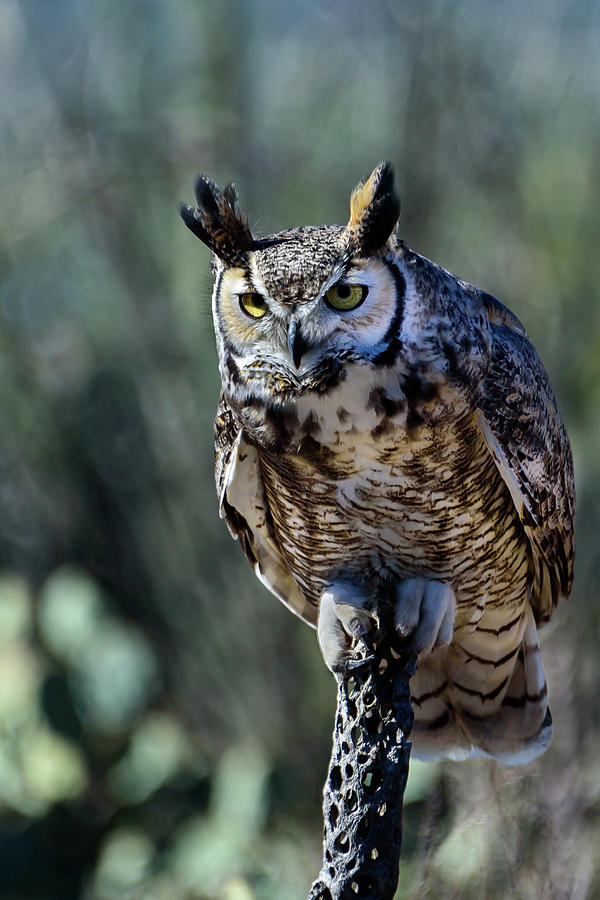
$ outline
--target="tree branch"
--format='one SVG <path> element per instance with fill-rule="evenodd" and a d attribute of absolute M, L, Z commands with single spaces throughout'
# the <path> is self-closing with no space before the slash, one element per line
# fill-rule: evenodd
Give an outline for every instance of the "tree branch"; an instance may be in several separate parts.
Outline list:
<path fill-rule="evenodd" d="M 416 655 L 404 648 L 393 627 L 381 627 L 373 659 L 365 661 L 339 682 L 332 752 L 323 801 L 324 836 L 322 869 L 307 900 L 392 900 L 397 886 L 402 835 L 402 801 L 408 775 L 411 744 L 409 738 L 413 720 L 413 712 L 410 701 L 409 679 L 416 670 Z"/>

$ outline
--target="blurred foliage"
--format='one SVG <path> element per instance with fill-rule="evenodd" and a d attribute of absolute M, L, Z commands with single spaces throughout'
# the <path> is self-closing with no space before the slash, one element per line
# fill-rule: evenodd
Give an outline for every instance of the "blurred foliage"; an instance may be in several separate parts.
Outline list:
<path fill-rule="evenodd" d="M 578 479 L 578 576 L 573 599 L 544 633 L 556 737 L 550 752 L 528 768 L 511 770 L 482 761 L 432 766 L 413 763 L 405 810 L 405 845 L 399 897 L 587 898 L 600 897 L 599 612 L 600 392 L 599 220 L 600 194 L 600 7 L 589 0 L 477 1 L 242 0 L 115 3 L 107 0 L 0 0 L 1 143 L 0 322 L 0 894 L 7 900 L 192 900 L 299 900 L 320 867 L 320 793 L 326 770 L 335 696 L 311 631 L 259 587 L 217 516 L 212 479 L 212 418 L 219 386 L 209 312 L 209 255 L 178 220 L 177 202 L 190 197 L 196 172 L 237 182 L 256 232 L 301 224 L 346 220 L 349 189 L 383 157 L 395 161 L 403 201 L 402 234 L 411 246 L 502 298 L 523 318 L 550 371 L 572 435 Z"/>

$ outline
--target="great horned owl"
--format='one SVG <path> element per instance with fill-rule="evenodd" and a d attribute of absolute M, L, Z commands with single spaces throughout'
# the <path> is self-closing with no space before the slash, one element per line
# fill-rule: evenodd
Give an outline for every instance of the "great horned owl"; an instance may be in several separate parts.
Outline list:
<path fill-rule="evenodd" d="M 520 764 L 540 754 L 551 738 L 551 722 L 537 628 L 550 618 L 560 598 L 569 595 L 573 573 L 573 473 L 569 440 L 547 375 L 520 321 L 499 301 L 409 249 L 394 233 L 400 209 L 391 164 L 383 163 L 351 193 L 349 224 L 294 228 L 256 240 L 241 213 L 233 185 L 222 191 L 203 175 L 196 182 L 197 207 L 181 206 L 184 223 L 213 251 L 213 311 L 222 388 L 216 420 L 216 480 L 221 512 L 263 584 L 317 631 L 323 655 L 333 672 L 343 672 L 356 638 L 367 640 L 381 584 L 392 586 L 396 628 L 411 639 L 420 661 L 411 685 L 415 716 L 413 751 L 422 758 L 481 754 Z"/>

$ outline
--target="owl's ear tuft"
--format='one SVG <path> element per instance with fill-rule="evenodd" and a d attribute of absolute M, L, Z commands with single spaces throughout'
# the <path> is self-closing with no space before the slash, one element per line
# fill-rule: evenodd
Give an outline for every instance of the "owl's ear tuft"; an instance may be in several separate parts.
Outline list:
<path fill-rule="evenodd" d="M 240 211 L 236 189 L 233 184 L 228 185 L 223 191 L 210 179 L 200 174 L 195 183 L 195 194 L 197 202 L 197 209 L 184 203 L 180 207 L 180 214 L 187 227 L 222 260 L 229 265 L 237 263 L 244 254 L 252 248 L 254 241 L 247 221 Z"/>
<path fill-rule="evenodd" d="M 384 160 L 374 170 L 368 179 L 359 183 L 352 193 L 350 201 L 350 218 L 346 230 L 356 253 L 366 255 L 383 248 L 392 234 L 400 213 L 400 201 L 394 187 L 394 171 L 390 162 Z"/>

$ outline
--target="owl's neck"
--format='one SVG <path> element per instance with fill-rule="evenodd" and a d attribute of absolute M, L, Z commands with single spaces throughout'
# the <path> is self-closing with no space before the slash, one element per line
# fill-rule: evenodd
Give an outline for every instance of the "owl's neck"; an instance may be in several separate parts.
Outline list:
<path fill-rule="evenodd" d="M 406 371 L 382 367 L 374 368 L 366 363 L 347 365 L 342 378 L 327 392 L 304 391 L 281 402 L 268 393 L 256 392 L 241 400 L 239 392 L 226 392 L 228 401 L 245 433 L 258 446 L 277 453 L 297 453 L 307 440 L 315 441 L 334 452 L 345 449 L 354 441 L 357 434 L 370 437 L 374 442 L 389 441 L 392 433 L 394 442 L 415 438 L 420 427 L 437 428 L 459 420 L 473 410 L 473 391 L 460 378 L 451 383 L 443 366 L 430 366 L 419 371 L 413 366 Z"/>

